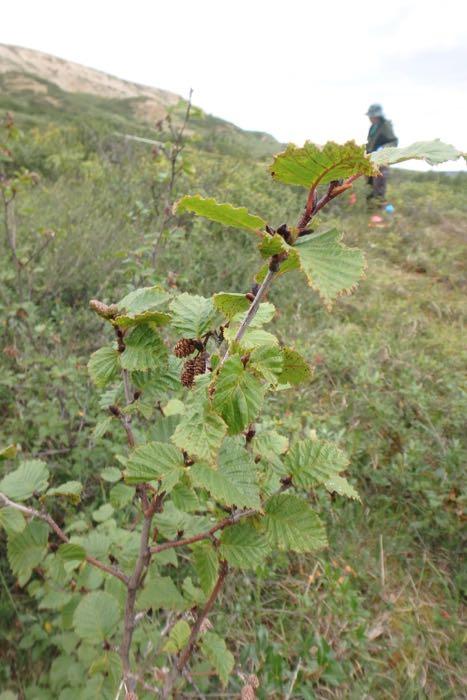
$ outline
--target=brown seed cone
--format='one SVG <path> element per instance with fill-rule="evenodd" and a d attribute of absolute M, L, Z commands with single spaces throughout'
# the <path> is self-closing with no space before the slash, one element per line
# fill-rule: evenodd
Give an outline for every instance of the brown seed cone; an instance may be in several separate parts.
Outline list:
<path fill-rule="evenodd" d="M 182 384 L 188 388 L 191 388 L 193 384 L 195 375 L 195 359 L 189 359 L 184 363 L 181 375 L 181 380 Z"/>
<path fill-rule="evenodd" d="M 248 684 L 244 686 L 243 687 L 241 691 L 241 700 L 255 700 L 256 696 L 256 695 L 255 691 L 252 685 Z"/>
<path fill-rule="evenodd" d="M 192 354 L 196 349 L 196 343 L 194 339 L 181 338 L 175 345 L 173 351 L 175 355 L 180 358 L 186 357 Z"/>
<path fill-rule="evenodd" d="M 204 374 L 206 370 L 206 362 L 207 358 L 206 353 L 203 352 L 198 355 L 194 360 L 194 369 L 195 375 Z"/>

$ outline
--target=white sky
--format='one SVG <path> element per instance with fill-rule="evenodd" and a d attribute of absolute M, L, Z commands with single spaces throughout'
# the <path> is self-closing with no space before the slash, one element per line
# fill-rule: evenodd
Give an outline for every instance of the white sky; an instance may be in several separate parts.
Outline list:
<path fill-rule="evenodd" d="M 301 144 L 306 138 L 321 144 L 329 139 L 341 141 L 351 138 L 364 143 L 369 124 L 364 112 L 371 102 L 382 102 L 387 116 L 392 120 L 401 145 L 438 137 L 467 151 L 467 2 L 463 0 L 317 0 L 166 0 L 3 0 L 0 13 L 0 42 L 34 48 L 111 73 L 122 78 L 187 95 L 190 87 L 194 88 L 194 102 L 207 111 L 247 129 L 267 131 L 282 141 Z"/>

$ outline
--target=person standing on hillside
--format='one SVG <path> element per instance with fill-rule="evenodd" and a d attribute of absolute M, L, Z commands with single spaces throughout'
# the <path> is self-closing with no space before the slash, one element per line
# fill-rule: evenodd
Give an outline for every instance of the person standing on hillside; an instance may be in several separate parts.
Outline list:
<path fill-rule="evenodd" d="M 398 140 L 394 133 L 392 123 L 384 115 L 382 106 L 378 104 L 371 104 L 366 114 L 370 120 L 371 124 L 368 135 L 366 148 L 366 152 L 369 153 L 376 151 L 385 146 L 397 146 Z M 384 204 L 389 168 L 382 165 L 379 177 L 369 177 L 367 181 L 371 187 L 371 191 L 367 196 L 367 202 L 379 205 Z"/>

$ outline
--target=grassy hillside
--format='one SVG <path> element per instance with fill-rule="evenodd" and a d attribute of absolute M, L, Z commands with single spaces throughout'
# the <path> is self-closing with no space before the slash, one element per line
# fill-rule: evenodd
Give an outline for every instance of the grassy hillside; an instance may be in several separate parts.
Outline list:
<path fill-rule="evenodd" d="M 389 189 L 396 213 L 380 229 L 369 226 L 363 183 L 356 187 L 357 203 L 337 202 L 320 222 L 344 227 L 347 243 L 361 247 L 369 258 L 366 278 L 354 294 L 341 300 L 330 314 L 295 281 L 284 278 L 270 296 L 281 310 L 273 325 L 283 341 L 291 336 L 315 367 L 311 382 L 294 391 L 280 394 L 266 420 L 292 436 L 316 436 L 337 440 L 351 456 L 350 478 L 362 495 L 362 504 L 323 501 L 318 504 L 328 515 L 331 547 L 317 556 L 282 555 L 250 575 L 233 578 L 212 618 L 242 667 L 260 678 L 259 698 L 458 698 L 463 697 L 462 657 L 465 573 L 462 569 L 462 516 L 465 499 L 462 466 L 465 462 L 465 351 L 461 337 L 465 308 L 466 176 L 418 175 L 394 172 Z M 87 310 L 90 297 L 112 302 L 137 285 L 159 282 L 208 296 L 217 291 L 247 291 L 258 262 L 255 244 L 242 232 L 183 218 L 172 223 L 160 249 L 155 273 L 148 258 L 158 223 L 158 200 L 167 177 L 167 161 L 147 144 L 125 142 L 115 131 L 152 138 L 151 127 L 134 119 L 134 99 L 116 100 L 66 92 L 34 75 L 47 92 L 0 90 L 0 110 L 13 110 L 25 136 L 14 149 L 18 164 L 38 172 L 39 182 L 19 193 L 17 205 L 19 253 L 26 270 L 20 290 L 8 254 L 0 255 L 0 315 L 3 332 L 0 342 L 0 445 L 18 441 L 25 456 L 42 457 L 56 474 L 85 481 L 84 507 L 91 512 L 103 489 L 97 475 L 124 447 L 120 435 L 92 436 L 102 412 L 86 371 L 87 359 L 104 338 L 102 324 Z M 293 188 L 278 190 L 259 160 L 278 145 L 267 136 L 244 132 L 215 118 L 198 116 L 192 122 L 174 197 L 186 192 L 200 192 L 249 207 L 276 226 L 297 216 L 303 195 Z M 21 589 L 12 577 L 5 556 L 5 535 L 0 534 L 0 575 L 1 599 L 0 686 L 20 698 L 69 698 L 62 686 L 78 689 L 83 681 L 70 668 L 66 682 L 51 662 L 72 639 L 60 634 L 55 611 L 38 607 L 33 594 L 41 579 L 40 567 L 32 583 Z M 193 697 L 224 697 L 215 680 L 201 674 Z M 238 698 L 241 681 L 234 675 L 224 696 Z"/>

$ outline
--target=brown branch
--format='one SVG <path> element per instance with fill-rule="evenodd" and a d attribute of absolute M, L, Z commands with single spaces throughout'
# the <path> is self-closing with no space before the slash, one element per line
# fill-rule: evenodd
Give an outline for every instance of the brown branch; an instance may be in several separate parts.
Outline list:
<path fill-rule="evenodd" d="M 155 554 L 173 548 L 189 545 L 203 540 L 212 538 L 215 533 L 239 522 L 242 518 L 254 516 L 258 511 L 254 509 L 248 509 L 248 510 L 236 512 L 218 523 L 205 532 L 188 538 L 169 541 L 152 547 L 150 549 L 151 553 Z"/>
<path fill-rule="evenodd" d="M 254 318 L 258 310 L 262 300 L 268 292 L 273 281 L 278 271 L 279 263 L 272 262 L 276 256 L 272 256 L 271 263 L 268 272 L 263 281 L 252 303 L 244 320 L 240 326 L 236 334 L 233 343 L 240 342 L 249 326 Z M 220 363 L 219 367 L 222 367 L 223 365 L 229 357 L 229 350 L 228 347 Z"/>
<path fill-rule="evenodd" d="M 199 613 L 195 623 L 192 629 L 187 643 L 177 662 L 173 668 L 167 679 L 162 693 L 162 697 L 167 699 L 170 695 L 174 684 L 179 676 L 183 673 L 184 668 L 188 661 L 193 651 L 204 622 L 209 614 L 221 590 L 228 572 L 228 564 L 224 559 L 220 564 L 220 569 L 216 583 L 204 607 Z"/>
<path fill-rule="evenodd" d="M 149 506 L 144 512 L 144 517 L 140 540 L 140 545 L 138 557 L 132 575 L 127 581 L 127 594 L 125 606 L 124 621 L 124 629 L 123 636 L 119 651 L 122 663 L 123 673 L 123 681 L 126 688 L 127 692 L 134 691 L 137 683 L 137 678 L 131 673 L 130 654 L 130 650 L 136 621 L 135 616 L 135 607 L 136 595 L 144 577 L 144 573 L 149 565 L 151 556 L 151 550 L 149 547 L 149 541 L 152 521 L 155 513 L 161 511 L 164 493 L 155 496 Z"/>
<path fill-rule="evenodd" d="M 317 201 L 316 191 L 317 183 L 310 189 L 305 210 L 298 223 L 299 235 L 305 235 L 307 226 L 313 217 L 325 206 L 333 199 L 352 187 L 353 182 L 359 178 L 362 174 L 356 174 L 347 178 L 341 185 L 337 181 L 333 181 L 329 184 L 328 191 Z"/>
<path fill-rule="evenodd" d="M 48 524 L 50 528 L 54 531 L 60 540 L 66 544 L 70 543 L 69 538 L 52 517 L 46 511 L 39 511 L 33 508 L 21 505 L 11 500 L 4 494 L 0 492 L 0 502 L 5 506 L 11 507 L 21 512 L 30 517 L 40 519 Z M 85 559 L 88 563 L 117 578 L 127 585 L 128 577 L 118 568 L 104 563 L 92 556 L 86 555 Z"/>

